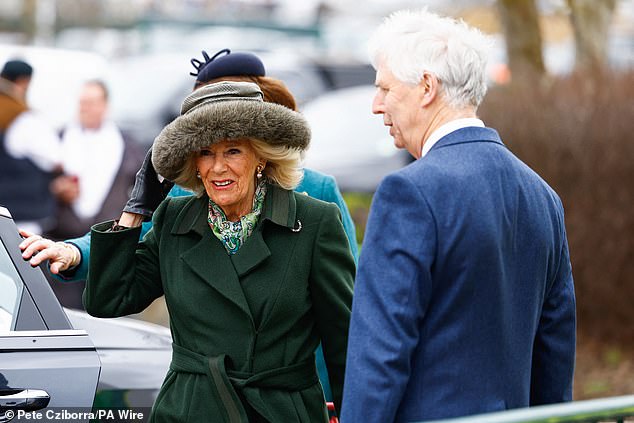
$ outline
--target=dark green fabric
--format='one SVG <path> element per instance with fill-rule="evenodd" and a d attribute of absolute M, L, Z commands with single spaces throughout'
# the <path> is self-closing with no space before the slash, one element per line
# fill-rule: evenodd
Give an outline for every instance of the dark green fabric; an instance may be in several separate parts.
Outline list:
<path fill-rule="evenodd" d="M 340 408 L 354 273 L 354 263 L 336 205 L 270 186 L 257 228 L 237 253 L 230 257 L 207 225 L 207 197 L 198 198 L 188 197 L 167 199 L 154 214 L 153 227 L 140 245 L 136 245 L 140 228 L 107 233 L 109 222 L 93 227 L 90 265 L 84 300 L 88 312 L 99 317 L 114 317 L 138 312 L 165 293 L 174 343 L 188 351 L 210 359 L 225 356 L 217 364 L 202 372 L 169 371 L 153 410 L 153 421 L 206 422 L 233 422 L 209 379 L 214 377 L 212 370 L 224 366 L 224 374 L 233 379 L 231 385 L 249 421 L 296 422 L 327 422 L 327 416 L 322 389 L 315 376 L 314 383 L 294 389 L 277 389 L 260 380 L 257 386 L 241 386 L 240 380 L 271 371 L 313 361 L 316 346 L 321 340 L 330 376 L 336 406 Z M 298 220 L 303 228 L 298 233 L 290 229 L 299 227 Z"/>
<path fill-rule="evenodd" d="M 272 369 L 256 374 L 252 374 L 227 370 L 227 356 L 207 357 L 188 350 L 178 345 L 174 345 L 172 361 L 170 369 L 176 372 L 204 374 L 208 376 L 212 389 L 216 395 L 216 400 L 222 403 L 227 413 L 228 421 L 232 423 L 248 423 L 247 415 L 236 392 L 239 391 L 248 404 L 260 414 L 272 422 L 278 421 L 282 418 L 277 411 L 279 403 L 287 403 L 285 408 L 294 408 L 292 396 L 282 392 L 274 403 L 262 402 L 260 389 L 268 389 L 282 391 L 300 391 L 315 385 L 319 380 L 316 374 L 315 361 L 311 359 L 297 364 L 277 369 Z M 301 416 L 301 421 L 310 421 L 310 417 L 305 414 Z"/>

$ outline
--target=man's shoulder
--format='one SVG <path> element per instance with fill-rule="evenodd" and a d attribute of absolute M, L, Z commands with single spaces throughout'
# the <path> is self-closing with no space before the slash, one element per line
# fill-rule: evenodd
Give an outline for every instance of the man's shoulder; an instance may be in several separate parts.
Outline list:
<path fill-rule="evenodd" d="M 8 95 L 0 93 L 0 131 L 5 131 L 10 124 L 19 116 L 28 110 L 27 107 L 16 99 Z"/>
<path fill-rule="evenodd" d="M 114 128 L 118 131 L 122 138 L 125 144 L 130 146 L 136 150 L 144 151 L 139 142 L 129 130 L 121 128 L 121 127 L 113 123 Z"/>
<path fill-rule="evenodd" d="M 384 177 L 380 184 L 391 182 L 397 185 L 405 183 L 416 185 L 427 185 L 435 178 L 439 177 L 443 170 L 443 166 L 441 162 L 435 159 L 430 160 L 426 157 L 423 159 L 419 159 L 410 163 L 405 166 L 390 173 Z"/>

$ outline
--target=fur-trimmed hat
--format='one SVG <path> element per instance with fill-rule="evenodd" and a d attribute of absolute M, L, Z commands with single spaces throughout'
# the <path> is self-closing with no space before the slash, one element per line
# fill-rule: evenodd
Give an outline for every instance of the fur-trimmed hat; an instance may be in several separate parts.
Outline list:
<path fill-rule="evenodd" d="M 281 145 L 302 150 L 307 149 L 311 136 L 308 124 L 302 115 L 281 105 L 263 101 L 263 94 L 257 84 L 249 82 L 234 82 L 224 81 L 201 87 L 187 96 L 183 102 L 181 109 L 181 115 L 165 127 L 154 141 L 152 149 L 152 161 L 156 171 L 167 179 L 174 180 L 180 173 L 190 153 L 223 140 L 243 138 L 254 138 L 272 145 Z"/>

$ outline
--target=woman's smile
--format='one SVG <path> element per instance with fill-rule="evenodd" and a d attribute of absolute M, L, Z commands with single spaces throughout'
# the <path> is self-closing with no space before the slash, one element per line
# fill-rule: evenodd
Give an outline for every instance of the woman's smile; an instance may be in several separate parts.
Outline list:
<path fill-rule="evenodd" d="M 231 187 L 229 186 L 235 182 L 232 180 L 224 180 L 220 181 L 212 181 L 213 185 L 218 189 L 227 189 Z"/>
<path fill-rule="evenodd" d="M 259 163 L 259 159 L 249 140 L 244 139 L 222 141 L 201 149 L 195 159 L 195 163 L 206 191 L 211 200 L 221 208 L 229 220 L 235 221 L 251 211 L 255 190 L 255 179 L 256 169 Z"/>

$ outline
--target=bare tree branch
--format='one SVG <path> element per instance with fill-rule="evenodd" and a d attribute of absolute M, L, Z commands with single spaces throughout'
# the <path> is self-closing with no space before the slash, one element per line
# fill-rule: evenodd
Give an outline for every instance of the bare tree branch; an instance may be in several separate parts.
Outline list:
<path fill-rule="evenodd" d="M 575 37 L 576 49 L 575 69 L 578 71 L 586 71 L 594 73 L 599 73 L 605 68 L 607 61 L 607 48 L 609 27 L 616 7 L 616 0 L 566 0 L 571 11 L 571 19 Z"/>
<path fill-rule="evenodd" d="M 516 80 L 522 79 L 527 77 L 540 76 L 546 73 L 542 55 L 542 40 L 540 32 L 538 12 L 534 0 L 498 0 L 497 4 L 506 39 L 507 55 L 512 78 Z"/>

